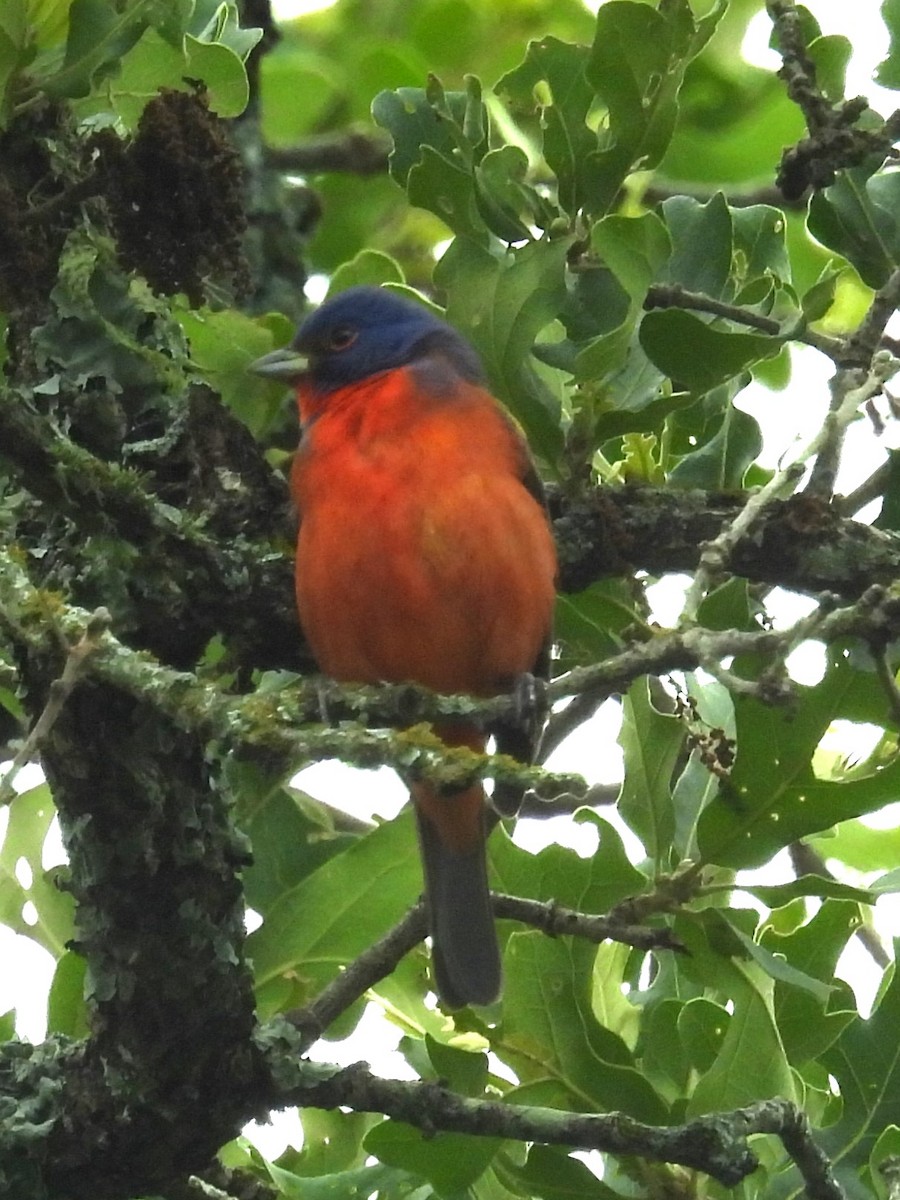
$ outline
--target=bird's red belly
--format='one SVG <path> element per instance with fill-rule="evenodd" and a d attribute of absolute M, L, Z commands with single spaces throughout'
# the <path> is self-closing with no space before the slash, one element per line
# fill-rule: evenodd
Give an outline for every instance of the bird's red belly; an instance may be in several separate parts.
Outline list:
<path fill-rule="evenodd" d="M 298 547 L 296 584 L 300 618 L 314 654 L 325 674 L 347 682 L 414 682 L 438 691 L 488 695 L 506 689 L 517 675 L 532 669 L 550 627 L 553 601 L 554 549 L 542 509 L 516 478 L 461 477 L 435 495 L 425 496 L 413 489 L 358 491 L 351 497 L 330 495 L 303 516 Z"/>

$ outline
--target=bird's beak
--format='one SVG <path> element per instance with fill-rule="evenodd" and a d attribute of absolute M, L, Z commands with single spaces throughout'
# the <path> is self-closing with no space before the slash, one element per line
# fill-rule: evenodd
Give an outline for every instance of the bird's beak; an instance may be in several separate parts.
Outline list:
<path fill-rule="evenodd" d="M 250 363 L 246 369 L 250 372 L 264 377 L 289 383 L 295 382 L 306 372 L 308 365 L 307 357 L 290 347 L 286 347 L 271 352 Z"/>

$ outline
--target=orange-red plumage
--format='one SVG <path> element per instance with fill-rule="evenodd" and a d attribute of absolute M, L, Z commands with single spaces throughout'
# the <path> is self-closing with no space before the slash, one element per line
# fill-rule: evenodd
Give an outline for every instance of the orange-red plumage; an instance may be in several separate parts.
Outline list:
<path fill-rule="evenodd" d="M 521 482 L 528 465 L 522 440 L 496 402 L 484 390 L 462 382 L 452 395 L 435 398 L 417 384 L 416 369 L 407 366 L 358 383 L 329 396 L 319 416 L 314 396 L 302 388 L 299 399 L 308 433 L 293 463 L 292 488 L 301 515 L 296 578 L 300 618 L 320 667 L 333 678 L 363 682 L 382 680 L 413 681 L 440 692 L 488 696 L 508 689 L 517 677 L 532 667 L 547 633 L 553 598 L 554 552 L 544 512 Z"/>
<path fill-rule="evenodd" d="M 350 682 L 414 682 L 440 692 L 489 696 L 506 691 L 540 660 L 549 635 L 554 596 L 555 552 L 545 511 L 524 483 L 531 470 L 525 441 L 502 409 L 478 381 L 456 334 L 421 309 L 370 289 L 358 289 L 360 309 L 347 293 L 330 326 L 322 308 L 312 335 L 302 327 L 295 344 L 311 355 L 312 369 L 297 380 L 303 439 L 294 461 L 291 483 L 301 520 L 295 568 L 300 621 L 320 668 L 335 679 Z M 484 796 L 480 784 L 447 797 L 419 781 L 410 787 L 417 809 L 434 945 L 436 982 L 443 999 L 452 1006 L 492 1000 L 499 987 L 499 967 L 486 878 Z M 369 355 L 334 386 L 324 386 L 315 371 L 316 356 L 335 356 L 340 368 L 351 359 L 334 343 L 350 338 L 345 349 L 379 333 L 378 320 L 390 319 L 396 306 L 426 331 L 404 352 L 391 345 L 381 357 Z M 436 730 L 447 744 L 484 749 L 485 734 L 470 724 L 451 722 Z M 372 301 L 374 335 L 364 321 Z"/>

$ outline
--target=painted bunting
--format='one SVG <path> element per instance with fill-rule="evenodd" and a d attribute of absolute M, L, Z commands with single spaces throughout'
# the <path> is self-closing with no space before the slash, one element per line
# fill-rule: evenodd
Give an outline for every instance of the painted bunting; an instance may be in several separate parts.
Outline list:
<path fill-rule="evenodd" d="M 527 674 L 546 673 L 556 573 L 554 545 L 536 473 L 520 430 L 485 387 L 483 369 L 472 345 L 423 305 L 396 293 L 372 287 L 353 287 L 330 299 L 302 323 L 290 346 L 259 359 L 250 369 L 296 386 L 302 432 L 290 479 L 300 518 L 296 560 L 296 594 L 301 625 L 322 672 L 344 683 L 411 682 L 439 692 L 488 697 L 510 691 Z M 421 780 L 411 782 L 422 856 L 436 990 L 446 1007 L 491 1003 L 500 993 L 501 971 L 487 880 L 485 841 L 490 824 L 480 783 L 448 794 Z M 435 727 L 444 744 L 484 751 L 487 733 L 470 722 L 446 720 Z M 533 751 L 528 723 L 514 720 L 493 730 L 499 749 L 527 760 Z M 512 789 L 495 789 L 495 803 L 508 810 Z"/>

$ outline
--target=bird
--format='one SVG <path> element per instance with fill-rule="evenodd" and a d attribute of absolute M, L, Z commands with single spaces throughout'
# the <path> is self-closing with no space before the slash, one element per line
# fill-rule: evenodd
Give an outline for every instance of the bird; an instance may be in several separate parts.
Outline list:
<path fill-rule="evenodd" d="M 295 578 L 299 622 L 321 672 L 347 684 L 410 683 L 441 693 L 486 697 L 528 693 L 527 682 L 548 672 L 557 569 L 556 552 L 540 481 L 520 427 L 488 390 L 482 362 L 472 344 L 422 302 L 390 289 L 358 285 L 330 297 L 301 323 L 291 344 L 250 364 L 254 373 L 285 382 L 296 390 L 302 436 L 291 467 L 291 489 L 299 514 Z M 487 876 L 486 838 L 494 822 L 480 781 L 451 792 L 420 778 L 407 781 L 416 813 L 435 989 L 445 1009 L 492 1004 L 501 992 L 501 965 Z M 529 762 L 536 731 L 525 710 L 493 731 L 499 749 Z M 433 727 L 445 745 L 485 752 L 488 732 L 470 720 L 444 718 Z M 521 790 L 495 785 L 494 799 L 505 816 L 521 796 Z"/>

